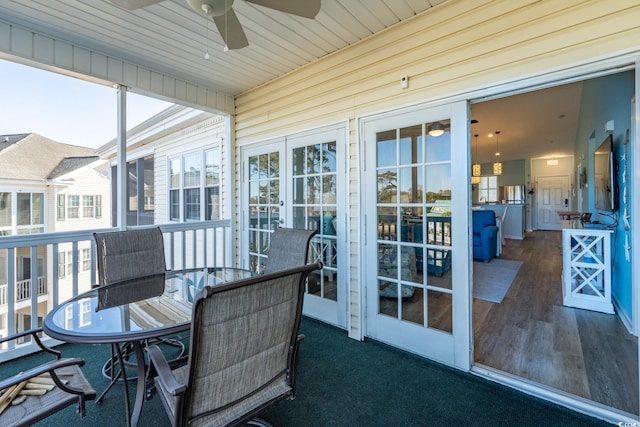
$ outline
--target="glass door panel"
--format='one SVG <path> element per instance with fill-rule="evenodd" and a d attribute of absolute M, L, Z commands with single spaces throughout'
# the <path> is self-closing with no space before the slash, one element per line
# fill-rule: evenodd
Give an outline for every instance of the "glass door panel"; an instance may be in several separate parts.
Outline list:
<path fill-rule="evenodd" d="M 364 122 L 365 153 L 363 182 L 365 199 L 363 211 L 367 213 L 365 223 L 373 222 L 376 226 L 365 230 L 366 239 L 363 264 L 364 283 L 371 287 L 367 292 L 367 313 L 366 328 L 368 336 L 447 363 L 454 363 L 455 336 L 468 337 L 468 326 L 463 325 L 458 333 L 453 310 L 457 300 L 453 285 L 453 252 L 464 253 L 464 242 L 468 242 L 464 218 L 468 215 L 465 190 L 456 193 L 452 184 L 455 180 L 453 173 L 455 163 L 463 164 L 469 160 L 455 159 L 452 153 L 455 143 L 452 125 L 456 121 L 449 105 L 407 114 L 392 115 Z M 462 244 L 459 249 L 454 247 L 454 230 L 452 219 L 460 218 Z M 459 144 L 466 144 L 466 134 L 457 133 Z M 458 116 L 465 120 L 466 113 Z"/>
<path fill-rule="evenodd" d="M 324 264 L 323 270 L 311 274 L 306 287 L 306 293 L 322 299 L 337 301 L 337 282 L 338 278 L 337 263 L 337 253 L 336 222 L 337 213 L 336 200 L 337 189 L 336 184 L 336 140 L 321 143 L 301 146 L 292 149 L 293 216 L 293 227 L 317 230 L 317 234 L 312 241 L 312 255 Z"/>
<path fill-rule="evenodd" d="M 425 327 L 438 329 L 439 322 L 429 323 L 428 311 L 430 306 L 428 290 L 451 294 L 451 289 L 443 289 L 430 283 L 430 275 L 442 276 L 451 270 L 451 241 L 450 237 L 451 199 L 450 134 L 446 132 L 434 138 L 426 132 L 434 123 L 425 123 L 420 125 L 377 132 L 377 171 L 378 183 L 377 206 L 378 240 L 379 312 L 402 321 L 409 321 Z M 440 120 L 439 123 L 448 128 L 449 120 Z M 449 320 L 446 332 L 451 333 Z"/>
<path fill-rule="evenodd" d="M 280 225 L 280 154 L 277 150 L 273 152 L 250 155 L 247 160 L 248 170 L 248 212 L 249 222 L 248 226 L 249 248 L 249 269 L 260 273 L 268 255 L 269 241 L 269 234 Z"/>

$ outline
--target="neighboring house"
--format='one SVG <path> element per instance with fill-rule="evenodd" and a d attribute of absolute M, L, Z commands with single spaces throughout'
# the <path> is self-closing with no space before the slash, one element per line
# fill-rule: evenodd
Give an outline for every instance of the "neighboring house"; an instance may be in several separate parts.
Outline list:
<path fill-rule="evenodd" d="M 106 228 L 110 223 L 110 189 L 108 164 L 96 155 L 93 149 L 56 142 L 36 134 L 0 136 L 0 235 L 28 234 Z M 16 277 L 16 324 L 19 331 L 31 325 L 30 299 L 32 260 L 29 248 L 18 248 L 14 269 Z M 38 249 L 37 274 L 39 298 L 38 314 L 44 316 L 52 302 L 48 291 L 51 287 L 54 257 L 50 250 Z M 62 301 L 71 297 L 71 280 L 74 256 L 70 242 L 58 245 L 58 270 L 59 297 Z M 6 295 L 8 267 L 6 250 L 0 250 L 0 303 L 0 334 L 6 326 Z M 90 242 L 80 242 L 78 248 L 78 273 L 82 283 L 89 283 L 91 256 Z"/>
<path fill-rule="evenodd" d="M 222 143 L 225 131 L 223 117 L 214 114 L 178 105 L 173 105 L 127 132 L 127 166 L 126 171 L 127 211 L 127 226 L 193 221 L 216 220 L 222 218 L 223 206 L 220 200 L 223 156 Z M 115 197 L 117 184 L 116 173 L 116 140 L 99 147 L 97 154 L 110 163 L 112 179 L 112 226 L 116 225 L 117 201 Z"/>

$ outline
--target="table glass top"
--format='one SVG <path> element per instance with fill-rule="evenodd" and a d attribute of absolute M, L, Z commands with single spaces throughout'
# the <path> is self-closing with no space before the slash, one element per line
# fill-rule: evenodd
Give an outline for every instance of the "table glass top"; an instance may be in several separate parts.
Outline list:
<path fill-rule="evenodd" d="M 193 300 L 198 292 L 206 286 L 214 286 L 235 280 L 251 277 L 253 273 L 247 270 L 231 268 L 202 268 L 168 272 L 164 274 L 136 279 L 96 288 L 62 304 L 52 311 L 45 319 L 44 326 L 45 331 L 49 336 L 69 342 L 111 342 L 116 338 L 121 341 L 157 336 L 165 330 L 169 333 L 188 329 L 191 318 Z"/>

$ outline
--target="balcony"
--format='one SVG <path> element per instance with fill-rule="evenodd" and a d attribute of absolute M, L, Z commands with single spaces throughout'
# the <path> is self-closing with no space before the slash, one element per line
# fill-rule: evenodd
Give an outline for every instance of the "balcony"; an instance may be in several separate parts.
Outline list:
<path fill-rule="evenodd" d="M 0 288 L 0 334 L 5 335 L 39 326 L 49 311 L 60 303 L 89 289 L 97 280 L 96 249 L 92 234 L 97 231 L 111 231 L 109 229 L 52 233 L 44 233 L 4 236 L 0 237 L 0 262 L 4 263 L 0 269 L 2 284 Z M 160 225 L 164 237 L 167 268 L 172 269 L 211 266 L 233 266 L 230 220 L 175 223 Z M 0 362 L 9 360 L 36 351 L 36 346 L 16 346 L 12 344 L 0 350 Z M 18 280 L 18 273 L 39 278 L 36 280 Z M 63 259 L 61 253 L 70 254 Z M 82 251 L 91 257 L 82 256 Z"/>
<path fill-rule="evenodd" d="M 20 305 L 20 303 L 25 303 L 31 299 L 32 289 L 31 279 L 16 281 L 16 288 L 14 305 L 15 303 L 17 309 Z M 39 276 L 37 279 L 37 293 L 38 297 L 45 296 L 47 295 L 47 280 L 46 276 Z M 0 312 L 2 312 L 2 308 L 6 307 L 8 303 L 8 284 L 0 285 Z"/>

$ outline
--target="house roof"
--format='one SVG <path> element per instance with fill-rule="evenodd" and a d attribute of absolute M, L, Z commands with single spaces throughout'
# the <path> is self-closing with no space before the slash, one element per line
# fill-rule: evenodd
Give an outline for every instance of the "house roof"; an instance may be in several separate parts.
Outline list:
<path fill-rule="evenodd" d="M 74 171 L 92 163 L 100 158 L 97 156 L 87 156 L 83 157 L 72 157 L 64 158 L 54 169 L 49 175 L 46 179 L 54 179 L 61 176 Z"/>
<path fill-rule="evenodd" d="M 83 147 L 57 142 L 36 134 L 27 134 L 0 150 L 0 179 L 43 180 L 48 180 L 77 169 L 99 159 L 91 148 Z M 0 140 L 5 141 L 5 136 L 0 134 Z M 14 135 L 7 135 L 10 141 Z"/>
<path fill-rule="evenodd" d="M 0 136 L 0 151 L 1 151 L 16 143 L 22 139 L 28 136 L 30 134 L 14 134 L 12 135 L 4 135 Z"/>

